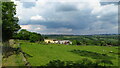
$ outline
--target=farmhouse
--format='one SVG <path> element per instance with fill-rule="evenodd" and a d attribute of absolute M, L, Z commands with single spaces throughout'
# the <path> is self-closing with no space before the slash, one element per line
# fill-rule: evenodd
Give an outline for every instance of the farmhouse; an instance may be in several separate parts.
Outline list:
<path fill-rule="evenodd" d="M 68 40 L 60 40 L 48 39 L 43 40 L 47 43 L 51 43 L 58 44 L 63 44 L 67 45 L 72 44 L 72 42 Z"/>
<path fill-rule="evenodd" d="M 55 40 L 51 39 L 45 39 L 44 41 L 47 43 L 55 43 Z"/>

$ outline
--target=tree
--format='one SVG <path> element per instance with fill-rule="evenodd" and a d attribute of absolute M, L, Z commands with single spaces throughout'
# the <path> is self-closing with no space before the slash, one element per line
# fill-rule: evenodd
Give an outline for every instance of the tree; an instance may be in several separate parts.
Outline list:
<path fill-rule="evenodd" d="M 30 34 L 30 32 L 25 29 L 22 29 L 18 34 L 19 39 L 24 40 L 29 40 Z"/>
<path fill-rule="evenodd" d="M 45 39 L 48 39 L 48 37 L 45 37 Z"/>
<path fill-rule="evenodd" d="M 30 42 L 34 42 L 39 41 L 39 39 L 38 35 L 34 34 L 36 33 L 31 33 L 30 38 Z"/>
<path fill-rule="evenodd" d="M 82 45 L 82 43 L 81 42 L 77 40 L 73 40 L 73 44 L 76 45 Z"/>
<path fill-rule="evenodd" d="M 30 36 L 30 42 L 43 41 L 44 40 L 42 36 L 40 35 L 42 34 L 38 34 L 34 32 L 32 32 Z"/>
<path fill-rule="evenodd" d="M 102 46 L 106 46 L 106 45 L 105 41 L 100 41 L 101 45 Z"/>
<path fill-rule="evenodd" d="M 3 42 L 7 42 L 13 35 L 15 33 L 20 29 L 20 27 L 18 23 L 18 21 L 19 21 L 17 17 L 15 17 L 16 13 L 16 4 L 15 6 L 14 2 L 2 2 L 2 40 Z"/>

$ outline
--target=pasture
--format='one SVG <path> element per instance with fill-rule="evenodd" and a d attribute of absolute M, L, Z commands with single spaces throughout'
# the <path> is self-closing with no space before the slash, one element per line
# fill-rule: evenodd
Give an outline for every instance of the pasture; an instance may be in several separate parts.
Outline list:
<path fill-rule="evenodd" d="M 23 52 L 25 52 L 27 55 L 27 61 L 31 64 L 29 65 L 36 66 L 44 66 L 50 62 L 51 61 L 55 60 L 68 61 L 72 61 L 74 62 L 79 61 L 85 58 L 86 58 L 92 61 L 93 62 L 95 62 L 99 60 L 107 60 L 111 62 L 113 64 L 100 64 L 104 66 L 104 65 L 113 66 L 118 66 L 118 47 L 116 46 L 108 47 L 110 46 L 92 46 L 94 45 L 88 46 L 82 46 L 70 45 L 54 44 L 41 44 L 35 43 L 25 42 L 21 42 L 21 45 L 20 46 Z"/>

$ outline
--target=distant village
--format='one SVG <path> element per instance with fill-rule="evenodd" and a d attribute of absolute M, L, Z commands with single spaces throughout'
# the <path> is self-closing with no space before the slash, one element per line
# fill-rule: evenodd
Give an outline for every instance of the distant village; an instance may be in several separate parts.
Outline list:
<path fill-rule="evenodd" d="M 47 39 L 43 40 L 47 43 L 59 44 L 63 44 L 68 45 L 73 43 L 69 40 L 61 40 L 49 39 Z"/>

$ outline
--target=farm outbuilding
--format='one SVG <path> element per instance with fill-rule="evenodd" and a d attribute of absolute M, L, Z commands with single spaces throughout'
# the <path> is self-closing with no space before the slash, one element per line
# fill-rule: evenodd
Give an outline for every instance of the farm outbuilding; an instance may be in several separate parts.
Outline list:
<path fill-rule="evenodd" d="M 72 42 L 68 40 L 59 40 L 58 43 L 60 44 L 64 44 L 69 45 L 67 44 L 72 44 Z"/>
<path fill-rule="evenodd" d="M 55 43 L 55 40 L 51 39 L 45 39 L 44 41 L 47 43 Z"/>
<path fill-rule="evenodd" d="M 63 44 L 68 45 L 73 43 L 69 40 L 60 40 L 48 39 L 43 40 L 47 43 L 51 43 L 58 44 Z"/>

